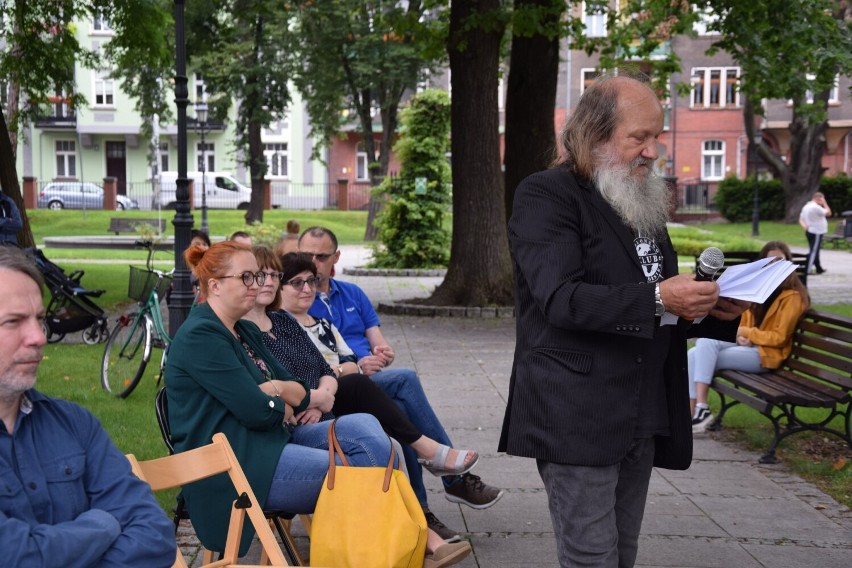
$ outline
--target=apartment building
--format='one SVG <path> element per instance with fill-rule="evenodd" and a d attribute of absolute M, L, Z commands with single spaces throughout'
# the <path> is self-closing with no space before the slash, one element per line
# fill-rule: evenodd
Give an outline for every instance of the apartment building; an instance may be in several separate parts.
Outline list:
<path fill-rule="evenodd" d="M 74 71 L 79 92 L 87 98 L 87 106 L 71 110 L 60 92 L 41 110 L 39 118 L 28 127 L 19 141 L 17 167 L 21 177 L 34 177 L 42 184 L 53 181 L 83 181 L 101 184 L 104 177 L 116 177 L 118 191 L 137 200 L 142 208 L 150 208 L 158 172 L 177 170 L 177 124 L 156 122 L 153 140 L 141 136 L 142 117 L 134 110 L 134 101 L 120 89 L 120 81 L 108 77 L 109 69 L 93 70 L 77 64 Z M 268 168 L 267 178 L 272 182 L 272 202 L 274 206 L 313 208 L 324 207 L 328 200 L 327 169 L 319 162 L 310 158 L 313 149 L 307 112 L 294 89 L 295 97 L 288 116 L 264 129 L 262 136 Z M 241 182 L 249 186 L 249 173 L 242 164 L 242 153 L 235 147 L 234 112 L 226 120 L 201 123 L 195 118 L 195 104 L 208 100 L 202 69 L 189 72 L 188 83 L 190 102 L 187 112 L 188 170 L 229 172 Z M 107 20 L 96 16 L 92 20 L 78 22 L 76 28 L 80 44 L 97 51 L 109 41 L 113 33 Z"/>
<path fill-rule="evenodd" d="M 681 71 L 672 76 L 669 83 L 668 98 L 663 102 L 666 113 L 665 130 L 660 138 L 658 172 L 677 179 L 679 205 L 682 209 L 703 208 L 712 201 L 719 182 L 728 176 L 747 177 L 756 166 L 761 174 L 767 167 L 748 154 L 748 140 L 744 127 L 741 96 L 737 88 L 741 70 L 730 55 L 721 51 L 712 56 L 705 55 L 715 38 L 702 22 L 694 27 L 698 37 L 676 36 L 660 49 L 674 51 L 681 58 Z M 826 175 L 852 174 L 852 99 L 849 94 L 850 77 L 838 77 L 829 105 L 829 127 L 827 135 L 827 151 L 822 160 Z M 557 103 L 571 110 L 585 87 L 598 75 L 598 58 L 581 51 L 569 50 L 566 45 L 563 68 L 564 85 L 560 85 L 561 99 Z M 789 124 L 792 110 L 790 101 L 765 101 L 766 117 L 760 124 L 761 137 L 778 154 L 788 157 L 790 148 Z M 591 36 L 606 35 L 606 15 L 584 2 L 576 7 L 576 14 L 584 18 L 585 33 Z M 676 86 L 680 84 L 689 85 L 689 94 L 679 96 Z"/>

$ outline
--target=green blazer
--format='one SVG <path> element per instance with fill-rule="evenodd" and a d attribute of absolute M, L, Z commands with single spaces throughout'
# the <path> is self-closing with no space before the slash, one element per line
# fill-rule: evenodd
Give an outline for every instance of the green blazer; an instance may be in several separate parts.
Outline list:
<path fill-rule="evenodd" d="M 207 304 L 202 304 L 193 309 L 171 344 L 165 372 L 171 433 L 176 453 L 209 444 L 214 433 L 221 432 L 226 435 L 260 504 L 266 503 L 273 475 L 283 449 L 289 440 L 289 432 L 283 425 L 285 405 L 282 400 L 265 394 L 258 387 L 265 379 L 242 345 L 222 323 Z M 183 491 L 197 535 L 206 548 L 217 551 L 224 550 L 231 505 L 237 495 L 225 474 L 184 486 Z M 301 381 L 286 371 L 264 346 L 259 329 L 252 322 L 238 321 L 236 330 L 277 379 Z M 246 522 L 239 554 L 245 555 L 254 532 L 250 522 Z M 306 395 L 296 412 L 306 409 L 310 398 L 306 387 Z"/>

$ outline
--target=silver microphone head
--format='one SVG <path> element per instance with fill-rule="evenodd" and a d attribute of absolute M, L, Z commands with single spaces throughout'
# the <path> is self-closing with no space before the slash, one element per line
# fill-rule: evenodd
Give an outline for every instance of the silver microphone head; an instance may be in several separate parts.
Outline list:
<path fill-rule="evenodd" d="M 700 255 L 698 259 L 698 270 L 706 275 L 712 276 L 724 265 L 724 255 L 722 251 L 715 247 L 707 247 Z"/>

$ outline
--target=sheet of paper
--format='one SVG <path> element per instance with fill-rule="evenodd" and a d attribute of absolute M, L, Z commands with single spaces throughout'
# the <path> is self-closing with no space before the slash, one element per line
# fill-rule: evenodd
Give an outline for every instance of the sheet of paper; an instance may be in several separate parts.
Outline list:
<path fill-rule="evenodd" d="M 720 288 L 720 296 L 730 298 L 762 304 L 782 282 L 795 270 L 797 265 L 787 260 L 760 259 L 751 263 L 729 267 L 717 281 Z"/>
<path fill-rule="evenodd" d="M 731 266 L 724 271 L 717 281 L 720 288 L 720 297 L 736 299 L 760 304 L 766 301 L 775 289 L 792 273 L 796 270 L 797 265 L 789 261 L 772 257 L 768 257 L 749 263 Z M 660 325 L 676 325 L 679 317 L 667 312 L 661 318 Z M 702 318 L 697 318 L 694 323 L 700 322 Z"/>

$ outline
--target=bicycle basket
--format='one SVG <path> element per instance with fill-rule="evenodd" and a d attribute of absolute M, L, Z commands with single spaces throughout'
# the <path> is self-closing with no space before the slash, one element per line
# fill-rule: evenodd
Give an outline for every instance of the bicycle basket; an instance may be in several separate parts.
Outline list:
<path fill-rule="evenodd" d="M 156 286 L 158 295 L 162 297 L 170 286 L 172 280 L 172 276 L 164 276 L 160 278 L 157 273 L 150 271 L 146 268 L 130 266 L 130 274 L 128 290 L 128 296 L 132 299 L 142 302 L 147 301 L 151 292 Z"/>

